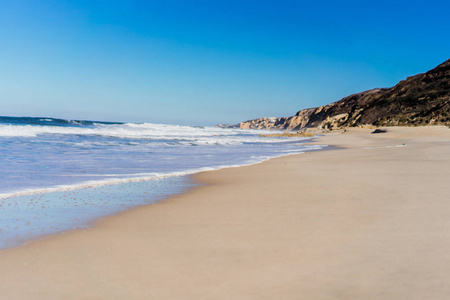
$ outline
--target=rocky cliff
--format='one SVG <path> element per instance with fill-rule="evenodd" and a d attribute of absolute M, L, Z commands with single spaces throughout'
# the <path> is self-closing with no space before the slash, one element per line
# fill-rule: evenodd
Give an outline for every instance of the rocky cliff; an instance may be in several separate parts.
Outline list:
<path fill-rule="evenodd" d="M 378 126 L 411 126 L 439 124 L 450 126 L 450 59 L 435 68 L 425 73 L 409 77 L 391 88 L 379 88 L 348 96 L 336 102 L 324 106 L 302 110 L 298 112 L 294 116 L 282 118 L 262 118 L 239 123 L 241 129 L 266 129 L 299 130 L 312 127 L 330 130 L 346 127 L 371 125 Z"/>

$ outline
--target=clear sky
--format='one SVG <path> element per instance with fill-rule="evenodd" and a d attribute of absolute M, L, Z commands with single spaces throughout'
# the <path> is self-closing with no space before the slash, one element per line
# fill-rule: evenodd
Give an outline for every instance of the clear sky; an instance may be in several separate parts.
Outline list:
<path fill-rule="evenodd" d="M 237 122 L 264 116 L 289 116 L 301 109 L 327 104 L 350 94 L 377 87 L 388 87 L 409 76 L 429 70 L 450 57 L 450 1 L 384 1 L 356 1 L 220 0 L 200 1 L 178 0 L 141 1 L 49 0 L 0 0 L 0 115 L 21 116 L 42 116 L 81 119 L 202 125 Z"/>

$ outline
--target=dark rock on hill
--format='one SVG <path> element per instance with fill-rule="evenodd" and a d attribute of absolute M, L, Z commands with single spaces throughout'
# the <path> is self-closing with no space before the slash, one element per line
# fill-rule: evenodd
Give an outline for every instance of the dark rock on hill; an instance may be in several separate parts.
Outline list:
<path fill-rule="evenodd" d="M 283 118 L 261 118 L 240 123 L 240 128 L 247 129 L 269 129 L 298 130 L 315 127 L 328 130 L 346 127 L 371 125 L 378 126 L 396 126 L 445 125 L 450 126 L 450 59 L 435 68 L 425 73 L 409 77 L 391 88 L 379 88 L 348 96 L 336 102 L 324 106 L 301 110 L 295 116 Z"/>

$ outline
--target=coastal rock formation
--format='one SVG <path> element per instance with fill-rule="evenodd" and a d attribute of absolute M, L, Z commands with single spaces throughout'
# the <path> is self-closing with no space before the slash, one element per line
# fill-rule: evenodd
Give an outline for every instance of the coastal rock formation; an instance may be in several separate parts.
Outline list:
<path fill-rule="evenodd" d="M 277 127 L 276 123 L 279 118 L 272 117 L 268 117 L 266 118 L 262 118 L 245 122 L 241 122 L 240 124 L 240 128 L 243 129 L 276 129 Z"/>
<path fill-rule="evenodd" d="M 263 129 L 296 130 L 315 127 L 319 129 L 330 130 L 347 127 L 362 126 L 396 126 L 445 125 L 450 126 L 450 59 L 435 68 L 425 73 L 409 77 L 391 88 L 377 88 L 348 96 L 336 102 L 323 106 L 301 110 L 291 117 L 275 118 L 263 118 L 241 122 L 239 127 L 243 129 Z"/>

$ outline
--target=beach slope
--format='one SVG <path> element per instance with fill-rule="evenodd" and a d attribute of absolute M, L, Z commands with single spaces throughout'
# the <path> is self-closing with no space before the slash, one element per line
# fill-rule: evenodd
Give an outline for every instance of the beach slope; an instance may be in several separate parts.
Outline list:
<path fill-rule="evenodd" d="M 339 146 L 337 150 L 313 152 L 274 159 L 257 165 L 200 173 L 194 178 L 205 185 L 157 204 L 138 208 L 98 221 L 92 229 L 75 231 L 42 239 L 17 248 L 0 251 L 0 294 L 2 299 L 345 299 L 450 299 L 450 130 L 445 127 L 421 127 L 417 128 L 388 128 L 386 133 L 371 134 L 369 129 L 355 129 L 318 138 L 315 143 Z"/>

